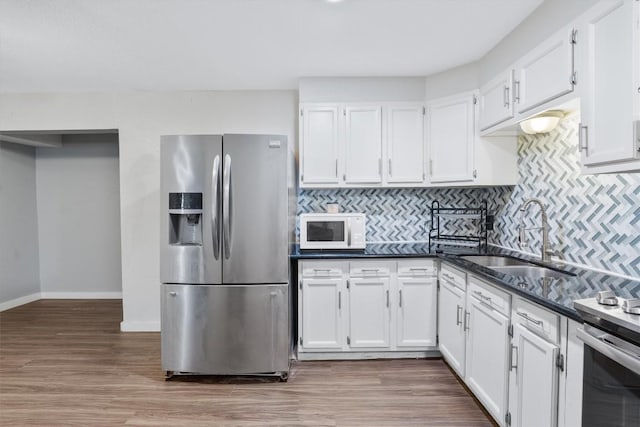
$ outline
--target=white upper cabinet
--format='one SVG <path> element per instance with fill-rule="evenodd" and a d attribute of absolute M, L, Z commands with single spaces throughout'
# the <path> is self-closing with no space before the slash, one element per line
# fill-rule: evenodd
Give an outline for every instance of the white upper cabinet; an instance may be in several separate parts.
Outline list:
<path fill-rule="evenodd" d="M 485 85 L 480 90 L 479 102 L 480 106 L 480 129 L 484 130 L 508 120 L 514 116 L 514 110 L 512 101 L 513 75 L 513 70 L 511 69 L 501 74 Z"/>
<path fill-rule="evenodd" d="M 300 109 L 301 119 L 300 133 L 302 142 L 300 160 L 301 164 L 300 171 L 300 182 L 308 184 L 338 184 L 339 126 L 339 105 L 312 105 L 303 107 Z"/>
<path fill-rule="evenodd" d="M 599 3 L 586 14 L 583 21 L 585 37 L 583 60 L 584 79 L 586 84 L 586 92 L 581 99 L 581 122 L 579 134 L 582 163 L 586 166 L 602 166 L 616 163 L 611 168 L 584 170 L 589 173 L 640 170 L 640 139 L 638 100 L 640 90 L 639 41 L 640 35 L 638 19 L 639 2 L 634 0 L 620 0 Z"/>
<path fill-rule="evenodd" d="M 475 118 L 475 94 L 469 93 L 432 101 L 427 104 L 427 138 L 429 158 L 429 166 L 430 182 L 435 183 L 474 181 L 474 144 L 476 135 Z"/>
<path fill-rule="evenodd" d="M 410 184 L 415 183 L 420 184 L 425 180 L 424 149 L 424 107 L 421 103 L 412 105 L 390 106 L 386 108 L 387 167 L 386 182 L 395 184 L 404 183 Z"/>
<path fill-rule="evenodd" d="M 516 65 L 513 93 L 513 99 L 518 113 L 525 113 L 533 108 L 573 91 L 576 78 L 574 67 L 574 50 L 577 37 L 577 30 L 571 27 L 559 32 L 535 48 L 518 61 Z"/>
<path fill-rule="evenodd" d="M 345 168 L 344 181 L 349 184 L 382 183 L 382 136 L 381 105 L 364 105 L 362 106 L 344 106 L 343 113 L 345 120 L 344 144 L 345 150 Z"/>
<path fill-rule="evenodd" d="M 300 150 L 301 154 L 300 186 L 310 188 L 381 187 L 420 186 L 425 185 L 424 107 L 422 103 L 380 103 L 368 104 L 354 103 L 332 104 L 306 104 L 301 104 Z"/>

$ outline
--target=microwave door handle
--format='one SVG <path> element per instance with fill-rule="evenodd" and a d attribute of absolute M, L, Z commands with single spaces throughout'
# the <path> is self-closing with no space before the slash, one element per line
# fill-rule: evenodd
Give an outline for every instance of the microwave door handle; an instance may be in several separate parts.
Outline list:
<path fill-rule="evenodd" d="M 231 157 L 227 154 L 224 160 L 223 183 L 223 233 L 224 253 L 225 259 L 229 259 L 231 255 L 231 215 L 233 214 L 232 210 L 231 181 Z"/>
<path fill-rule="evenodd" d="M 352 235 L 351 230 L 351 222 L 348 218 L 346 222 L 347 224 L 347 247 L 351 247 L 351 240 Z"/>
<path fill-rule="evenodd" d="M 220 156 L 216 155 L 213 162 L 212 169 L 212 194 L 211 211 L 212 209 L 211 220 L 214 259 L 219 260 L 220 239 L 219 226 L 219 179 Z"/>

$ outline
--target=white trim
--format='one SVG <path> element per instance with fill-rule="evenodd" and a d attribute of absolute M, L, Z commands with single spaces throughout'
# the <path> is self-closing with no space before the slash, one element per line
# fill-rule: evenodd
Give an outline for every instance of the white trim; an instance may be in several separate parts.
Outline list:
<path fill-rule="evenodd" d="M 31 302 L 39 300 L 41 297 L 40 291 L 32 294 L 20 297 L 4 302 L 0 303 L 0 312 L 14 308 Z"/>
<path fill-rule="evenodd" d="M 120 324 L 120 328 L 121 332 L 160 332 L 160 321 L 122 321 Z"/>
<path fill-rule="evenodd" d="M 380 359 L 390 359 L 413 358 L 419 359 L 424 358 L 434 358 L 441 357 L 441 353 L 437 350 L 429 350 L 425 351 L 399 352 L 394 351 L 382 352 L 304 352 L 298 351 L 297 356 L 297 360 L 303 361 L 322 360 L 357 360 Z"/>
<path fill-rule="evenodd" d="M 550 261 L 554 262 L 564 264 L 592 271 L 599 273 L 605 274 L 630 280 L 638 281 L 640 279 L 637 277 L 630 276 L 619 273 L 601 269 L 590 266 L 572 262 L 553 256 Z M 504 249 L 515 252 L 532 257 L 537 258 L 541 257 L 539 253 L 532 253 L 514 249 L 509 247 L 502 246 L 495 244 L 489 243 L 489 245 L 495 247 Z"/>
<path fill-rule="evenodd" d="M 122 292 L 57 292 L 40 292 L 40 299 L 122 299 Z"/>

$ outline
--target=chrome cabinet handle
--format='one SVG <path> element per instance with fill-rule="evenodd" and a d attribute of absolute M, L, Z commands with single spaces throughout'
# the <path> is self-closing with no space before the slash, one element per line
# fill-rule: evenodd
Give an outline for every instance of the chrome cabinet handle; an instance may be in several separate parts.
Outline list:
<path fill-rule="evenodd" d="M 455 282 L 455 278 L 451 276 L 446 273 L 442 272 L 444 273 L 441 273 L 443 277 L 444 277 L 450 281 Z"/>
<path fill-rule="evenodd" d="M 378 163 L 378 172 L 381 177 L 382 174 L 382 160 L 383 159 L 379 158 Z"/>
<path fill-rule="evenodd" d="M 391 176 L 392 176 L 392 160 L 390 157 L 388 160 L 388 175 Z"/>
<path fill-rule="evenodd" d="M 229 259 L 231 252 L 230 243 L 231 245 L 231 225 L 232 227 L 231 219 L 232 211 L 231 202 L 232 204 L 231 195 L 231 157 L 227 154 L 224 161 L 223 184 L 223 228 L 224 250 L 225 258 Z"/>
<path fill-rule="evenodd" d="M 543 322 L 542 320 L 538 320 L 531 318 L 528 314 L 523 312 L 517 311 L 517 314 L 521 317 L 522 317 L 528 321 L 533 323 L 541 327 L 543 326 Z"/>
<path fill-rule="evenodd" d="M 516 80 L 514 83 L 514 103 L 520 103 L 520 81 Z"/>
<path fill-rule="evenodd" d="M 170 291 L 172 292 L 169 292 L 169 295 L 173 297 L 174 297 L 178 294 L 174 291 Z"/>
<path fill-rule="evenodd" d="M 335 164 L 335 176 L 337 180 L 338 177 L 338 160 L 336 157 Z"/>
<path fill-rule="evenodd" d="M 341 309 L 341 291 L 339 291 L 338 296 L 338 308 Z"/>
<path fill-rule="evenodd" d="M 588 126 L 584 125 L 583 126 L 581 122 L 579 125 L 578 131 L 579 145 L 579 151 L 585 151 L 585 155 L 588 155 Z"/>
<path fill-rule="evenodd" d="M 510 104 L 509 99 L 509 87 L 505 85 L 503 90 L 503 94 L 504 106 L 508 108 Z"/>
<path fill-rule="evenodd" d="M 511 345 L 510 354 L 510 370 L 516 369 L 517 371 L 518 355 L 518 347 L 513 345 Z M 515 357 L 514 359 L 513 355 L 515 349 Z"/>
<path fill-rule="evenodd" d="M 399 307 L 402 307 L 402 290 L 399 290 Z"/>
<path fill-rule="evenodd" d="M 389 307 L 389 290 L 387 290 L 386 293 L 386 307 Z"/>
<path fill-rule="evenodd" d="M 479 291 L 473 291 L 474 294 L 478 296 L 481 301 L 481 302 L 485 302 L 489 304 L 490 306 L 492 303 L 492 298 L 484 295 Z"/>
<path fill-rule="evenodd" d="M 464 319 L 463 331 L 466 331 L 470 329 L 470 324 L 469 326 L 470 318 L 470 312 L 465 310 Z"/>
<path fill-rule="evenodd" d="M 211 205 L 212 215 L 211 222 L 214 257 L 217 261 L 219 258 L 220 241 L 219 230 L 219 184 L 220 176 L 219 178 L 220 156 L 216 155 L 213 162 L 212 171 L 212 201 Z"/>
<path fill-rule="evenodd" d="M 457 304 L 456 313 L 456 326 L 459 326 L 462 322 L 461 318 L 462 310 L 462 306 L 458 305 Z"/>
<path fill-rule="evenodd" d="M 347 247 L 351 247 L 352 234 L 351 227 L 351 222 L 349 221 L 347 221 Z"/>

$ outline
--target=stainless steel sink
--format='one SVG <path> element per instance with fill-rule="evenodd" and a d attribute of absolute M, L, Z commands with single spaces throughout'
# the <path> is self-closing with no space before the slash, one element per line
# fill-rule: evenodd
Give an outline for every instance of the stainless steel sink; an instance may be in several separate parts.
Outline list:
<path fill-rule="evenodd" d="M 534 278 L 542 278 L 546 277 L 555 278 L 566 278 L 574 276 L 573 274 L 559 271 L 540 266 L 532 265 L 526 265 L 514 266 L 487 267 L 495 271 L 513 276 L 529 277 Z"/>
<path fill-rule="evenodd" d="M 575 276 L 570 273 L 566 273 L 534 264 L 523 260 L 506 256 L 473 255 L 461 256 L 462 258 L 501 273 L 513 276 L 536 278 L 545 278 L 543 277 L 558 278 Z"/>
<path fill-rule="evenodd" d="M 480 265 L 491 268 L 495 267 L 514 266 L 535 266 L 535 264 L 530 263 L 526 261 L 510 257 L 504 256 L 475 255 L 473 255 L 459 257 Z"/>

